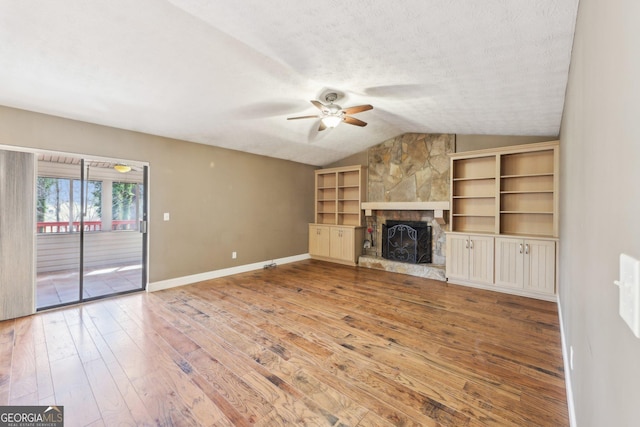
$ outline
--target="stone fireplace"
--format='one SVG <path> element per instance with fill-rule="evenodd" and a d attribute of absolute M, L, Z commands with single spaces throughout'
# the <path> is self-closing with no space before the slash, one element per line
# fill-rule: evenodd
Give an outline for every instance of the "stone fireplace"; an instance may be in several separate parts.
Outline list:
<path fill-rule="evenodd" d="M 364 249 L 364 254 L 359 261 L 359 266 L 392 271 L 440 280 L 445 280 L 444 270 L 446 247 L 446 212 L 449 208 L 450 177 L 449 172 L 450 161 L 448 154 L 454 152 L 455 135 L 445 134 L 405 134 L 384 142 L 368 150 L 368 202 L 364 204 L 367 231 L 366 237 L 372 246 Z M 431 263 L 410 264 L 383 259 L 383 226 L 391 221 L 427 223 L 431 228 Z"/>

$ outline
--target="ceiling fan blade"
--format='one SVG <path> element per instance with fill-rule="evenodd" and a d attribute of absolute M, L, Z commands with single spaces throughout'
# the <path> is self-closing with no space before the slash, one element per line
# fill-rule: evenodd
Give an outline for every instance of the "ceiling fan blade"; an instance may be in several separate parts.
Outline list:
<path fill-rule="evenodd" d="M 325 131 L 323 130 L 327 129 L 327 127 L 322 120 L 321 122 L 320 120 L 319 128 L 318 126 L 318 131 Z"/>
<path fill-rule="evenodd" d="M 363 105 L 346 108 L 342 109 L 347 115 L 354 114 L 361 112 L 366 111 L 373 109 L 373 106 L 366 104 L 368 105 Z"/>
<path fill-rule="evenodd" d="M 316 115 L 309 115 L 307 116 L 289 117 L 286 119 L 289 120 L 305 119 L 312 118 L 317 118 L 320 116 Z"/>
<path fill-rule="evenodd" d="M 317 108 L 322 111 L 327 108 L 323 105 L 323 104 L 318 101 L 314 100 L 309 101 Z"/>
<path fill-rule="evenodd" d="M 367 123 L 358 119 L 348 116 L 344 116 L 343 122 L 344 120 L 344 122 L 349 124 L 358 126 L 363 127 L 367 125 Z"/>

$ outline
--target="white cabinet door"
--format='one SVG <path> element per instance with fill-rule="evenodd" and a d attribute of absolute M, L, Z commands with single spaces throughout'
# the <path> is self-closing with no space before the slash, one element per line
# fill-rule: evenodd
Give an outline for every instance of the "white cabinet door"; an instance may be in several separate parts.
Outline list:
<path fill-rule="evenodd" d="M 495 263 L 495 284 L 499 286 L 511 287 L 520 289 L 524 287 L 524 242 L 522 239 L 506 238 L 496 238 L 495 241 L 496 248 L 495 249 L 496 258 Z"/>
<path fill-rule="evenodd" d="M 457 279 L 485 284 L 493 284 L 493 278 L 494 248 L 493 237 L 470 235 L 447 234 L 446 273 L 447 277 L 453 279 Z"/>
<path fill-rule="evenodd" d="M 446 239 L 446 275 L 448 278 L 455 279 L 468 280 L 469 276 L 469 236 L 453 234 L 447 234 Z"/>
<path fill-rule="evenodd" d="M 546 240 L 521 239 L 509 238 L 496 238 L 496 262 L 495 283 L 499 286 L 523 289 L 530 291 L 554 295 L 555 291 L 555 242 Z"/>
<path fill-rule="evenodd" d="M 555 242 L 543 240 L 524 240 L 524 288 L 533 291 L 549 294 L 554 294 L 555 290 Z"/>
<path fill-rule="evenodd" d="M 469 238 L 469 280 L 475 282 L 485 284 L 493 284 L 494 280 L 494 237 L 478 236 L 471 235 Z"/>

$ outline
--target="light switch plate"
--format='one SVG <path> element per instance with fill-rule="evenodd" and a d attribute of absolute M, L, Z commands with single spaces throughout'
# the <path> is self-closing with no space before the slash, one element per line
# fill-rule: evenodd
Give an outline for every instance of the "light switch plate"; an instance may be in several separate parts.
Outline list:
<path fill-rule="evenodd" d="M 164 213 L 163 216 L 164 221 L 169 221 L 170 219 L 170 213 Z"/>
<path fill-rule="evenodd" d="M 636 337 L 640 338 L 640 261 L 626 254 L 620 254 L 620 278 L 615 283 L 619 288 L 619 313 L 631 329 Z"/>

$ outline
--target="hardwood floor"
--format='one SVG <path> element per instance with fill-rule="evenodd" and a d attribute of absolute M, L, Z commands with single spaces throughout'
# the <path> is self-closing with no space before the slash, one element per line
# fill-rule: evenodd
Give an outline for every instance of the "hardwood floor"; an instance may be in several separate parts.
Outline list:
<path fill-rule="evenodd" d="M 140 293 L 52 311 L 0 323 L 0 405 L 64 404 L 66 426 L 160 425 L 255 426 L 305 425 L 314 426 L 569 426 L 568 419 L 557 310 L 553 303 L 474 289 L 408 276 L 309 260 L 154 293 Z"/>

